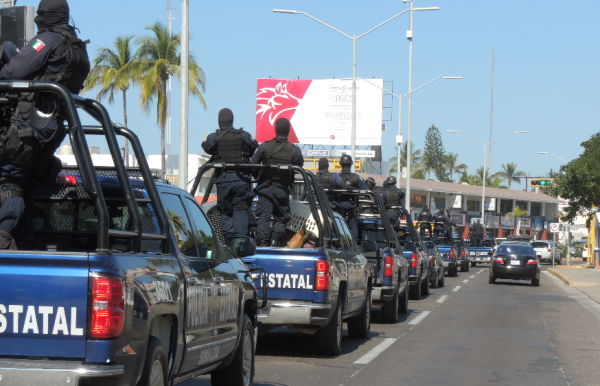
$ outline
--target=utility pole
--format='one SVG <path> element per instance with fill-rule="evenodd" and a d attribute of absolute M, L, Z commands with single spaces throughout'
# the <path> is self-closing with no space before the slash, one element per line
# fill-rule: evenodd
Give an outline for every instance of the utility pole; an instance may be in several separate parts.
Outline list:
<path fill-rule="evenodd" d="M 171 155 L 172 131 L 172 123 L 171 100 L 172 78 L 170 75 L 167 81 L 167 88 L 166 92 L 167 96 L 167 106 L 166 129 L 166 152 L 167 156 Z M 172 14 L 173 10 L 172 5 L 172 0 L 167 0 L 167 23 L 168 35 L 171 40 L 172 36 L 172 22 L 175 18 Z"/>
<path fill-rule="evenodd" d="M 188 135 L 189 89 L 189 0 L 182 0 L 181 17 L 182 22 L 181 41 L 181 98 L 180 121 L 180 140 L 179 163 L 179 187 L 187 192 L 188 188 Z"/>
<path fill-rule="evenodd" d="M 409 28 L 407 32 L 407 38 L 409 41 L 409 78 L 408 101 L 408 122 L 407 145 L 407 173 L 406 184 L 405 205 L 410 214 L 411 208 L 410 202 L 411 200 L 410 184 L 411 180 L 411 155 L 412 157 L 411 148 L 411 128 L 412 106 L 412 67 L 413 45 L 413 1 L 410 0 L 410 5 Z M 400 166 L 400 160 L 398 160 L 399 164 Z M 429 206 L 429 202 L 426 204 Z"/>
<path fill-rule="evenodd" d="M 492 57 L 492 65 L 491 88 L 491 101 L 490 124 L 490 136 L 489 140 L 490 144 L 489 153 L 489 169 L 492 169 L 492 147 L 491 143 L 493 138 L 493 120 L 494 98 L 494 91 L 495 69 L 495 49 L 494 47 Z"/>

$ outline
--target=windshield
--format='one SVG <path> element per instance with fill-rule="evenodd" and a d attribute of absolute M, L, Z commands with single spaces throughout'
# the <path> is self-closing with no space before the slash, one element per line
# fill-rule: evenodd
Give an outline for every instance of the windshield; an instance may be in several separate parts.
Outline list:
<path fill-rule="evenodd" d="M 404 242 L 404 250 L 407 251 L 412 252 L 416 252 L 417 250 L 416 245 L 415 243 L 411 241 L 406 241 L 408 242 Z"/>
<path fill-rule="evenodd" d="M 533 248 L 548 248 L 551 246 L 547 243 L 543 242 L 533 242 L 532 245 Z"/>
<path fill-rule="evenodd" d="M 500 245 L 498 249 L 497 254 L 503 254 L 526 255 L 534 255 L 534 253 L 532 247 L 526 245 L 514 244 L 509 245 L 503 244 L 501 245 Z"/>

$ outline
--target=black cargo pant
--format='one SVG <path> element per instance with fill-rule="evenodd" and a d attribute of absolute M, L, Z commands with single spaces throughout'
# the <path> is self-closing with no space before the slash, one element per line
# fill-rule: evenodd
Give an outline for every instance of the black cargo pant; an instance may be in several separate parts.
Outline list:
<path fill-rule="evenodd" d="M 440 235 L 445 235 L 446 229 L 445 225 L 439 224 L 437 224 L 434 230 L 433 242 L 436 243 L 439 238 Z"/>
<path fill-rule="evenodd" d="M 478 246 L 482 246 L 483 242 L 483 234 L 481 233 L 475 233 L 473 236 L 474 241 L 474 245 L 480 247 Z"/>
<path fill-rule="evenodd" d="M 236 181 L 217 184 L 217 201 L 221 214 L 221 229 L 226 239 L 238 237 L 248 236 L 248 229 L 250 220 L 248 210 L 248 205 L 250 198 L 250 193 L 248 184 L 242 181 Z"/>
<path fill-rule="evenodd" d="M 425 230 L 428 230 L 431 235 L 432 227 L 430 222 L 421 222 L 420 225 L 420 236 L 423 237 L 426 235 Z"/>
<path fill-rule="evenodd" d="M 17 247 L 14 234 L 14 230 L 22 223 L 25 213 L 25 203 L 23 197 L 12 197 L 12 191 L 18 188 L 4 187 L 0 190 L 0 194 L 11 198 L 5 198 L 0 206 L 0 250 L 17 250 Z"/>
<path fill-rule="evenodd" d="M 257 224 L 256 237 L 256 241 L 259 246 L 270 246 L 272 240 L 278 243 L 283 237 L 285 233 L 285 228 L 288 222 L 291 218 L 289 199 L 289 189 L 285 189 L 274 186 L 264 185 L 259 187 L 257 192 L 259 196 L 256 209 Z M 273 229 L 271 233 L 270 224 L 271 214 L 274 219 Z"/>

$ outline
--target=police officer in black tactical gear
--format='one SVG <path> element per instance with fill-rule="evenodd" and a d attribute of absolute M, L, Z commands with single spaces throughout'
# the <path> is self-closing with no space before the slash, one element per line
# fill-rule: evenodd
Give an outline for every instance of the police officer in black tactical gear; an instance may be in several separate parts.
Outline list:
<path fill-rule="evenodd" d="M 421 212 L 419 213 L 418 220 L 420 224 L 420 236 L 425 236 L 425 230 L 427 229 L 431 234 L 432 226 L 431 228 L 431 223 L 433 220 L 431 213 L 428 206 L 426 205 L 425 204 Z"/>
<path fill-rule="evenodd" d="M 244 171 L 224 168 L 215 170 L 217 190 L 217 201 L 221 216 L 221 228 L 227 242 L 233 237 L 248 236 L 251 213 L 250 206 L 251 197 L 250 190 L 251 178 L 249 170 Z M 230 109 L 225 108 L 219 111 L 218 118 L 219 128 L 215 133 L 211 133 L 203 143 L 202 147 L 206 153 L 212 156 L 211 162 L 238 164 L 249 163 L 250 157 L 258 147 L 257 141 L 248 133 L 241 128 L 236 130 L 233 126 L 234 116 Z"/>
<path fill-rule="evenodd" d="M 484 233 L 484 229 L 481 223 L 480 224 L 480 219 L 476 219 L 475 222 L 471 231 L 473 235 L 472 245 L 474 242 L 474 246 L 478 246 L 476 247 L 482 246 L 483 242 Z"/>
<path fill-rule="evenodd" d="M 61 161 L 53 155 L 66 135 L 62 110 L 58 97 L 51 93 L 35 93 L 21 96 L 18 104 L 9 123 L 0 128 L 0 249 L 17 249 L 22 239 L 15 240 L 16 236 L 31 235 L 33 215 L 33 202 L 29 196 L 31 186 L 38 182 L 48 184 L 53 182 L 61 168 Z M 90 70 L 90 64 L 85 45 L 77 36 L 75 28 L 69 25 L 69 6 L 66 0 L 40 0 L 35 21 L 39 32 L 33 39 L 5 64 L 0 72 L 0 80 L 33 80 L 52 81 L 61 84 L 75 94 L 80 92 Z"/>
<path fill-rule="evenodd" d="M 394 209 L 391 207 L 399 207 L 403 206 L 404 192 L 396 187 L 397 182 L 395 177 L 389 176 L 386 181 L 388 188 L 382 192 L 381 196 L 389 218 L 390 222 L 395 223 L 398 219 L 400 214 L 398 209 Z"/>
<path fill-rule="evenodd" d="M 368 190 L 367 186 L 360 176 L 351 172 L 351 168 L 354 161 L 350 155 L 345 154 L 340 157 L 340 163 L 342 167 L 342 171 L 339 174 L 341 179 L 348 185 L 348 189 Z M 341 201 L 341 214 L 345 217 L 351 233 L 355 240 L 358 240 L 358 226 L 356 214 L 356 208 L 353 202 L 347 201 Z"/>
<path fill-rule="evenodd" d="M 434 216 L 435 226 L 434 233 L 433 242 L 436 242 L 440 236 L 445 234 L 447 238 L 452 236 L 448 233 L 451 232 L 451 225 L 457 225 L 453 222 L 446 216 L 444 208 L 440 208 L 438 212 Z"/>
<path fill-rule="evenodd" d="M 278 246 L 285 233 L 285 226 L 291 217 L 289 201 L 290 191 L 294 176 L 292 172 L 288 170 L 277 171 L 273 170 L 259 170 L 258 175 L 258 184 L 256 190 L 259 197 L 256 209 L 257 223 L 256 241 L 259 246 Z M 287 118 L 279 118 L 275 123 L 276 138 L 260 145 L 250 160 L 252 164 L 276 165 L 293 165 L 301 167 L 304 165 L 304 159 L 300 148 L 288 141 L 291 124 Z M 275 219 L 271 233 L 270 224 L 271 214 Z"/>
<path fill-rule="evenodd" d="M 369 191 L 373 192 L 376 185 L 376 183 L 373 177 L 368 177 L 365 181 L 366 186 Z"/>
<path fill-rule="evenodd" d="M 324 189 L 334 190 L 335 189 L 345 189 L 346 184 L 337 173 L 332 173 L 328 171 L 329 165 L 329 161 L 325 158 L 321 158 L 318 162 L 318 168 L 319 170 L 316 176 L 316 180 L 320 182 Z"/>

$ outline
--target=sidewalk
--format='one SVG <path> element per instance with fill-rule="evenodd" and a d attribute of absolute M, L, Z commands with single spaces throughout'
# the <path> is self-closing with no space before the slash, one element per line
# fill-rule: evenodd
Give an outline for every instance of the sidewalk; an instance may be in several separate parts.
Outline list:
<path fill-rule="evenodd" d="M 559 268 L 548 268 L 547 271 L 551 274 L 559 279 L 566 285 L 577 289 L 582 292 L 593 300 L 600 304 L 600 270 L 591 268 L 591 266 L 587 266 L 587 269 L 580 265 L 572 268 L 567 268 L 563 266 Z"/>

